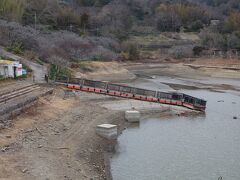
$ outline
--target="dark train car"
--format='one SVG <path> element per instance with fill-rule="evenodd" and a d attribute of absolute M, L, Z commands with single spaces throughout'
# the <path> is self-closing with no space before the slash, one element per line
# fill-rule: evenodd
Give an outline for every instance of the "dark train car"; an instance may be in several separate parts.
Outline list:
<path fill-rule="evenodd" d="M 188 108 L 197 110 L 201 111 L 205 111 L 206 107 L 207 100 L 206 102 L 205 100 L 194 97 L 184 94 L 183 95 L 183 106 Z"/>
<path fill-rule="evenodd" d="M 120 88 L 121 86 L 120 85 L 112 84 L 108 84 L 107 86 L 107 90 L 110 91 L 116 91 L 120 92 Z"/>
<path fill-rule="evenodd" d="M 120 86 L 120 92 L 123 93 L 131 93 L 132 88 L 128 86 Z"/>
<path fill-rule="evenodd" d="M 96 88 L 105 89 L 107 85 L 107 83 L 105 82 L 100 81 L 86 80 L 86 79 L 82 81 L 82 83 L 84 86 L 93 87 L 91 88 Z"/>
<path fill-rule="evenodd" d="M 83 82 L 83 86 L 91 87 L 94 88 L 95 86 L 95 82 L 91 80 L 84 79 Z"/>
<path fill-rule="evenodd" d="M 172 94 L 170 93 L 162 92 L 158 92 L 157 94 L 157 98 L 161 99 L 165 99 L 169 100 L 172 99 Z"/>
<path fill-rule="evenodd" d="M 124 97 L 130 97 L 132 96 L 131 91 L 131 87 L 121 85 L 108 83 L 106 87 L 107 93 L 109 95 L 119 96 Z"/>
<path fill-rule="evenodd" d="M 172 93 L 162 92 L 158 92 L 157 94 L 157 98 L 158 98 L 160 103 L 170 104 L 175 105 L 180 105 L 178 106 L 182 105 L 182 102 L 183 94 L 179 93 L 174 93 L 176 92 Z"/>
<path fill-rule="evenodd" d="M 107 82 L 99 81 L 97 81 L 84 79 L 81 82 L 81 90 L 86 91 L 99 93 L 104 94 L 108 91 L 106 89 L 107 85 Z"/>
<path fill-rule="evenodd" d="M 147 96 L 155 97 L 156 93 L 156 91 L 142 89 L 140 88 L 132 88 L 132 92 L 134 95 Z"/>

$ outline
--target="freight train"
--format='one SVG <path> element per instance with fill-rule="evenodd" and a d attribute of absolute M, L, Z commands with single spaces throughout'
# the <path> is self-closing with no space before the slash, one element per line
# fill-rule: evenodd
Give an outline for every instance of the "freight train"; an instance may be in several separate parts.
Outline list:
<path fill-rule="evenodd" d="M 127 98 L 158 103 L 181 106 L 191 109 L 204 112 L 206 108 L 206 105 L 207 101 L 202 99 L 197 98 L 183 93 L 173 92 L 164 92 L 156 91 L 145 89 L 132 87 L 123 85 L 115 84 L 109 82 L 89 80 L 88 79 L 70 78 L 57 78 L 55 82 L 60 83 L 66 84 L 67 88 L 89 92 L 103 94 L 107 95 Z"/>

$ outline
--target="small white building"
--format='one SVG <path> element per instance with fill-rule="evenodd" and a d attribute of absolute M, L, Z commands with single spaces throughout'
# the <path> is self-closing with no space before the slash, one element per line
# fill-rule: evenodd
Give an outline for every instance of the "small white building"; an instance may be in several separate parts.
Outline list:
<path fill-rule="evenodd" d="M 214 19 L 210 21 L 210 25 L 213 26 L 218 26 L 220 24 L 220 20 L 214 20 Z"/>
<path fill-rule="evenodd" d="M 19 63 L 19 61 L 2 60 L 1 60 L 0 61 L 0 76 L 2 76 L 6 78 L 15 78 L 21 76 L 22 76 L 22 64 Z"/>

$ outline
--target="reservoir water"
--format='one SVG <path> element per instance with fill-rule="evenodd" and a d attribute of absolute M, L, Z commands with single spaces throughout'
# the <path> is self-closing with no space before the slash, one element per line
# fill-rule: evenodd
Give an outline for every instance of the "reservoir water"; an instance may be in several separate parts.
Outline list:
<path fill-rule="evenodd" d="M 118 139 L 118 144 L 116 148 L 116 152 L 111 159 L 111 169 L 113 180 L 216 180 L 220 179 L 233 180 L 240 180 L 240 94 L 238 90 L 232 91 L 217 92 L 205 90 L 185 90 L 186 93 L 199 97 L 203 97 L 208 100 L 207 105 L 206 113 L 203 115 L 183 117 L 169 117 L 142 119 L 138 127 L 128 127 Z"/>

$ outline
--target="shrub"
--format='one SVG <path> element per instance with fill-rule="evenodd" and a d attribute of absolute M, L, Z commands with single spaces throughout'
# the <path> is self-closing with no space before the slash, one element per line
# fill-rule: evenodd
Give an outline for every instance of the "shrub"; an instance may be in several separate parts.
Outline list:
<path fill-rule="evenodd" d="M 30 75 L 33 71 L 30 67 L 25 65 L 24 63 L 23 65 L 23 69 L 26 69 L 29 74 L 30 72 Z"/>
<path fill-rule="evenodd" d="M 240 31 L 240 12 L 231 12 L 229 16 L 226 21 L 225 25 L 228 30 L 232 32 L 233 31 Z"/>
<path fill-rule="evenodd" d="M 217 32 L 214 32 L 208 29 L 205 29 L 201 31 L 199 35 L 200 35 L 201 43 L 202 45 L 207 47 L 210 48 L 214 48 L 225 49 L 227 45 L 227 40 L 224 35 Z"/>
<path fill-rule="evenodd" d="M 24 51 L 24 48 L 22 43 L 20 42 L 14 42 L 9 45 L 11 46 L 7 46 L 6 49 L 8 51 L 10 51 L 16 54 L 22 55 Z"/>
<path fill-rule="evenodd" d="M 0 16 L 8 20 L 12 21 L 16 21 L 20 22 L 22 20 L 22 16 L 23 16 L 26 4 L 26 0 L 1 0 L 0 3 Z"/>
<path fill-rule="evenodd" d="M 164 13 L 160 13 L 158 14 L 157 25 L 157 29 L 160 31 L 164 32 L 169 31 L 173 31 L 175 32 L 180 30 L 181 24 L 181 20 L 177 14 L 173 13 L 172 14 L 168 12 Z"/>
<path fill-rule="evenodd" d="M 59 65 L 51 64 L 50 69 L 49 77 L 51 80 L 55 80 L 56 77 L 71 77 L 71 73 L 67 68 L 58 66 Z"/>
<path fill-rule="evenodd" d="M 44 65 L 44 63 L 40 58 L 36 58 L 36 62 L 41 65 Z"/>
<path fill-rule="evenodd" d="M 180 46 L 176 46 L 172 47 L 169 51 L 169 54 L 173 56 L 174 58 L 179 59 L 184 58 L 188 58 L 193 56 L 193 48 L 190 44 L 189 46 L 185 45 L 178 45 Z"/>
<path fill-rule="evenodd" d="M 201 46 L 196 46 L 193 48 L 193 52 L 194 56 L 197 56 L 201 55 L 202 51 L 206 49 L 205 48 Z"/>
<path fill-rule="evenodd" d="M 240 49 L 240 37 L 236 36 L 238 35 L 232 34 L 228 36 L 227 45 L 228 43 L 228 48 L 235 49 Z"/>
<path fill-rule="evenodd" d="M 187 32 L 196 32 L 200 31 L 203 27 L 203 23 L 199 20 L 195 21 L 189 25 L 186 29 Z"/>
<path fill-rule="evenodd" d="M 140 53 L 138 48 L 137 45 L 134 44 L 129 42 L 124 42 L 122 45 L 122 47 L 124 51 L 124 52 L 121 53 L 123 58 L 129 60 L 135 60 L 139 59 L 139 57 Z"/>
<path fill-rule="evenodd" d="M 71 25 L 79 26 L 81 23 L 81 18 L 79 16 L 72 8 L 68 7 L 63 7 L 65 8 L 60 8 L 59 10 L 56 18 L 57 22 L 56 26 L 60 29 L 63 29 L 70 26 Z"/>
<path fill-rule="evenodd" d="M 17 53 L 22 53 L 23 50 L 29 52 L 31 59 L 35 60 L 36 57 L 40 57 L 50 63 L 57 64 L 56 61 L 58 61 L 65 65 L 71 65 L 70 61 L 87 60 L 91 60 L 95 59 L 100 60 L 114 60 L 118 59 L 117 52 L 120 52 L 120 47 L 119 43 L 115 40 L 111 38 L 97 37 L 81 37 L 74 33 L 66 31 L 48 32 L 36 30 L 28 26 L 24 26 L 24 27 L 17 23 L 8 23 L 5 21 L 0 20 L 0 44 L 9 48 L 12 52 L 13 50 Z M 52 57 L 58 56 L 54 63 L 52 61 Z"/>
<path fill-rule="evenodd" d="M 0 80 L 4 80 L 5 79 L 3 75 L 0 75 Z"/>

